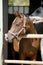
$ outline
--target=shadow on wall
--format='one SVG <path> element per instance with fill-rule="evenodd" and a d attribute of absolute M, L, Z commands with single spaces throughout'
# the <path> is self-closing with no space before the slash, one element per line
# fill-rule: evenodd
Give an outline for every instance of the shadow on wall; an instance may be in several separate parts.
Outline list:
<path fill-rule="evenodd" d="M 8 14 L 8 29 L 10 29 L 12 23 L 16 16 L 13 14 Z"/>

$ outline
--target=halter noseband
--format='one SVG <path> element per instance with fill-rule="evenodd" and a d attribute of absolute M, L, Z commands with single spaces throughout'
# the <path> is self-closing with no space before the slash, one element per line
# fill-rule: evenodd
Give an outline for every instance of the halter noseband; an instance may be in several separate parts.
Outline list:
<path fill-rule="evenodd" d="M 26 17 L 24 15 L 24 23 L 22 28 L 19 32 L 15 33 L 14 33 L 9 30 L 9 32 L 12 36 L 17 38 L 18 40 L 18 36 L 24 29 L 24 33 L 27 31 L 25 30 L 26 24 Z M 16 19 L 15 18 L 15 20 L 16 20 Z"/>

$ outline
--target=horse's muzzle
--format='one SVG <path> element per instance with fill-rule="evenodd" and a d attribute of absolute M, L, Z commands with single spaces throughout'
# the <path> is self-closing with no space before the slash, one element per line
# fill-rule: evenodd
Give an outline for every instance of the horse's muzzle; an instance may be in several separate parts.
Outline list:
<path fill-rule="evenodd" d="M 8 34 L 6 32 L 5 36 L 5 40 L 8 42 L 12 42 L 12 41 L 9 37 L 8 39 Z"/>

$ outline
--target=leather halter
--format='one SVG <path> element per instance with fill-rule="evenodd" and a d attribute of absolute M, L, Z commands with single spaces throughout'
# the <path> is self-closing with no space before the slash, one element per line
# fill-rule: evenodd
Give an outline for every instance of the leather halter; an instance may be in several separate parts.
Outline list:
<path fill-rule="evenodd" d="M 15 33 L 14 33 L 9 30 L 8 32 L 13 36 L 12 40 L 14 37 L 18 39 L 16 40 L 19 40 L 19 37 L 18 37 L 20 33 L 24 30 L 24 34 L 26 31 L 25 29 L 26 25 L 26 17 L 24 15 L 24 23 L 22 28 L 19 32 Z M 15 18 L 14 22 L 16 20 Z"/>

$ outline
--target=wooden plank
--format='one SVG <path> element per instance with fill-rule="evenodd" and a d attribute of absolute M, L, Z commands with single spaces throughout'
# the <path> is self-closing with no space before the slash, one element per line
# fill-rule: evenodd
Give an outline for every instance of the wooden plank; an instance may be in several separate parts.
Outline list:
<path fill-rule="evenodd" d="M 21 60 L 4 60 L 5 63 L 17 64 L 43 64 L 43 61 L 33 61 Z"/>
<path fill-rule="evenodd" d="M 22 38 L 43 38 L 43 34 L 27 34 L 27 35 Z"/>

